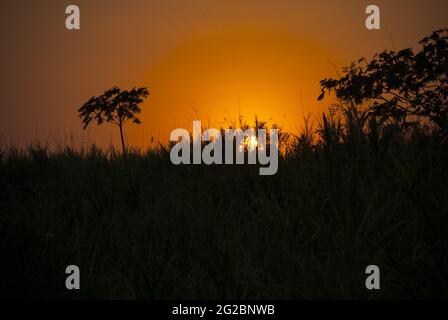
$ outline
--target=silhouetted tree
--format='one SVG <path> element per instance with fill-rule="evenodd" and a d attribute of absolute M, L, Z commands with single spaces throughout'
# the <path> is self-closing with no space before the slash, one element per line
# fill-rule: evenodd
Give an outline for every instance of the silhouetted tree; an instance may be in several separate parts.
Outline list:
<path fill-rule="evenodd" d="M 84 125 L 84 129 L 86 129 L 92 120 L 97 122 L 98 126 L 105 122 L 111 123 L 119 126 L 122 147 L 124 156 L 126 156 L 126 151 L 123 133 L 123 128 L 126 122 L 130 120 L 136 124 L 140 124 L 141 122 L 137 116 L 141 111 L 140 105 L 149 94 L 148 88 L 134 88 L 129 91 L 121 89 L 117 87 L 114 87 L 106 91 L 105 91 L 103 95 L 93 97 L 81 107 L 78 111 Z"/>
<path fill-rule="evenodd" d="M 374 56 L 369 63 L 363 58 L 343 69 L 345 75 L 337 79 L 325 79 L 320 82 L 322 91 L 318 99 L 322 100 L 327 92 L 334 92 L 338 100 L 356 105 L 367 104 L 367 114 L 383 121 L 389 119 L 398 120 L 401 124 L 410 116 L 422 117 L 428 119 L 437 126 L 443 136 L 448 136 L 448 29 L 443 29 L 434 32 L 419 42 L 419 50 L 415 53 L 411 47 L 397 52 L 387 50 Z"/>

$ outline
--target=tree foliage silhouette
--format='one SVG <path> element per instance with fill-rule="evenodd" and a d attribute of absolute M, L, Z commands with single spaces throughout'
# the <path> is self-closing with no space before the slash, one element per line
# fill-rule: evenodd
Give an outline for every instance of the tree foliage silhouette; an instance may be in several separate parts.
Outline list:
<path fill-rule="evenodd" d="M 419 47 L 417 52 L 410 48 L 396 52 L 387 50 L 375 55 L 369 63 L 363 58 L 343 69 L 344 75 L 338 79 L 325 79 L 320 82 L 322 92 L 317 100 L 322 100 L 327 93 L 333 92 L 340 101 L 347 102 L 357 105 L 366 104 L 368 116 L 384 121 L 391 119 L 404 123 L 411 116 L 421 117 L 429 120 L 439 128 L 439 132 L 444 136 L 448 136 L 448 29 L 441 29 L 433 33 L 419 42 Z"/>
<path fill-rule="evenodd" d="M 126 157 L 126 151 L 123 132 L 124 125 L 130 120 L 136 124 L 140 124 L 141 122 L 137 116 L 141 111 L 140 105 L 149 94 L 148 88 L 134 88 L 131 90 L 122 90 L 116 86 L 106 91 L 102 95 L 93 97 L 81 107 L 78 111 L 84 125 L 84 129 L 86 129 L 92 121 L 96 121 L 98 125 L 100 125 L 105 122 L 111 123 L 119 127 L 123 154 Z"/>

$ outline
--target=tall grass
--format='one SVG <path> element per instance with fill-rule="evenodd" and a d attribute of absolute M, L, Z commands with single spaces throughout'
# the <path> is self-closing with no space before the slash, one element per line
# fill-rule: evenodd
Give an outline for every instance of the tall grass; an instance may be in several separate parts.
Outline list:
<path fill-rule="evenodd" d="M 334 298 L 351 299 L 447 297 L 448 291 L 448 187 L 448 146 L 429 129 L 418 126 L 408 128 L 366 120 L 353 109 L 339 114 L 327 114 L 314 127 L 309 118 L 301 134 L 288 138 L 286 152 L 281 154 L 278 173 L 273 176 L 258 176 L 258 167 L 245 165 L 221 166 L 175 166 L 170 163 L 168 149 L 162 147 L 145 152 L 131 151 L 127 157 L 135 186 L 129 187 L 125 161 L 114 149 L 104 150 L 93 147 L 88 150 L 61 149 L 51 152 L 43 147 L 31 146 L 26 150 L 3 149 L 0 153 L 0 201 L 1 295 L 41 298 L 148 298 L 153 299 L 238 298 Z M 65 289 L 65 267 L 70 264 L 79 265 L 81 272 L 81 290 L 74 292 Z M 381 290 L 368 291 L 365 287 L 365 267 L 371 264 L 379 265 L 381 272 Z"/>

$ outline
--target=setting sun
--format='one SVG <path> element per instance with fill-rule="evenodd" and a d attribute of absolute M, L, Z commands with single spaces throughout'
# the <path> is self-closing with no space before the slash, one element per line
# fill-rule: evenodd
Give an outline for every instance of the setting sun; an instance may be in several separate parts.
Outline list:
<path fill-rule="evenodd" d="M 302 111 L 316 113 L 323 111 L 323 105 L 315 101 L 319 93 L 319 81 L 324 75 L 333 72 L 328 60 L 338 62 L 338 58 L 328 50 L 314 43 L 310 39 L 302 38 L 285 31 L 243 27 L 239 29 L 208 31 L 205 35 L 188 40 L 174 49 L 152 69 L 148 71 L 147 82 L 153 93 L 144 114 L 144 123 L 160 132 L 169 132 L 170 128 L 157 119 L 170 119 L 168 125 L 173 127 L 182 127 L 192 120 L 198 118 L 211 125 L 220 126 L 227 120 L 241 116 L 251 121 L 256 115 L 261 119 L 276 123 L 289 130 L 294 130 L 301 121 Z"/>
<path fill-rule="evenodd" d="M 254 151 L 257 147 L 258 145 L 258 141 L 256 137 L 254 136 L 250 136 L 252 137 L 245 137 L 244 142 L 239 146 L 239 150 L 242 151 L 246 149 L 250 151 Z M 262 148 L 262 145 L 260 145 L 260 148 Z"/>

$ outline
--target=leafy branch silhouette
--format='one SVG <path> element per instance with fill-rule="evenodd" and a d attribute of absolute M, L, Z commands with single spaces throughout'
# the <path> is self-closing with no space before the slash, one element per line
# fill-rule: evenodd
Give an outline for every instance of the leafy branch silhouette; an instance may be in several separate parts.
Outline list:
<path fill-rule="evenodd" d="M 322 100 L 328 92 L 333 92 L 338 100 L 355 105 L 360 105 L 370 103 L 367 107 L 367 112 L 370 117 L 384 121 L 392 119 L 404 125 L 410 116 L 425 118 L 437 126 L 441 135 L 447 137 L 448 131 L 448 29 L 442 29 L 434 32 L 419 42 L 419 51 L 415 52 L 411 47 L 397 52 L 387 50 L 375 55 L 369 63 L 364 57 L 342 69 L 345 75 L 337 79 L 325 79 L 320 82 L 321 88 L 321 93 L 317 100 Z"/>

